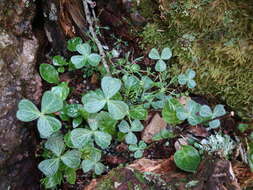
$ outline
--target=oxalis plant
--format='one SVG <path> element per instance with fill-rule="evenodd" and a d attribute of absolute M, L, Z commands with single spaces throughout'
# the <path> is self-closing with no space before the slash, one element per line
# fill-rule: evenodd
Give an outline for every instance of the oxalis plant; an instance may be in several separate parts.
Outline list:
<path fill-rule="evenodd" d="M 226 113 L 222 105 L 217 105 L 212 109 L 206 105 L 201 105 L 190 99 L 184 105 L 179 102 L 178 96 L 171 87 L 171 85 L 181 84 L 193 89 L 196 85 L 194 78 L 196 74 L 193 70 L 189 70 L 182 74 L 173 78 L 169 78 L 169 72 L 165 61 L 169 60 L 172 56 L 172 52 L 170 48 L 165 48 L 159 53 L 157 49 L 153 48 L 150 52 L 148 57 L 156 61 L 154 68 L 148 68 L 143 71 L 137 63 L 141 58 L 135 60 L 134 64 L 128 61 L 127 57 L 123 60 L 119 58 L 117 66 L 112 65 L 112 76 L 101 76 L 101 81 L 100 88 L 89 91 L 81 96 L 81 103 L 77 103 L 67 104 L 67 100 L 71 90 L 67 82 L 61 82 L 59 74 L 66 70 L 81 69 L 87 67 L 97 67 L 100 61 L 100 57 L 97 53 L 92 53 L 93 48 L 88 43 L 84 43 L 81 38 L 75 38 L 68 41 L 68 50 L 72 52 L 78 52 L 80 55 L 73 55 L 69 61 L 58 55 L 53 57 L 52 64 L 40 64 L 40 73 L 43 79 L 49 83 L 57 85 L 52 87 L 50 91 L 45 91 L 42 97 L 40 109 L 29 100 L 25 99 L 21 100 L 18 106 L 17 117 L 20 121 L 28 122 L 37 120 L 37 127 L 40 135 L 44 143 L 44 150 L 41 156 L 45 159 L 40 162 L 38 167 L 46 177 L 41 181 L 46 188 L 53 188 L 60 184 L 63 180 L 67 180 L 69 184 L 74 184 L 76 180 L 76 170 L 81 169 L 85 172 L 93 172 L 97 175 L 101 175 L 106 169 L 103 159 L 104 150 L 109 149 L 112 142 L 116 143 L 122 141 L 126 142 L 130 153 L 136 158 L 141 158 L 148 145 L 144 141 L 139 141 L 137 133 L 141 132 L 145 128 L 140 120 L 146 120 L 148 115 L 148 109 L 153 109 L 157 111 L 162 111 L 163 118 L 169 125 L 176 126 L 186 121 L 191 125 L 205 124 L 209 130 L 220 126 L 219 118 Z M 174 157 L 176 165 L 183 170 L 191 172 L 195 172 L 200 161 L 200 157 L 197 150 L 191 146 L 183 146 L 176 153 Z M 165 130 L 155 135 L 154 140 L 173 138 L 174 134 L 171 131 Z"/>

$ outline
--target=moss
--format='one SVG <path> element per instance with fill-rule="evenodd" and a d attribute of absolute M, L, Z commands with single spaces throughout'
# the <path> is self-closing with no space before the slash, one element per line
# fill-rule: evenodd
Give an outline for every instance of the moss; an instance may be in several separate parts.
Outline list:
<path fill-rule="evenodd" d="M 159 12 L 158 4 L 159 3 L 157 3 L 153 0 L 141 0 L 139 6 L 138 6 L 140 10 L 141 15 L 146 18 L 149 19 L 153 18 L 156 14 L 155 14 L 158 10 Z"/>
<path fill-rule="evenodd" d="M 174 64 L 172 69 L 177 72 L 173 74 L 178 74 L 178 68 L 184 71 L 188 68 L 194 69 L 197 73 L 197 88 L 193 91 L 195 93 L 217 97 L 223 101 L 237 112 L 243 119 L 252 120 L 253 110 L 253 38 L 253 2 L 249 1 L 213 0 L 181 0 L 177 1 L 171 0 L 160 0 L 160 15 L 162 19 L 158 22 L 148 24 L 143 30 L 141 37 L 143 38 L 142 47 L 156 47 L 161 48 L 168 46 L 173 48 L 173 53 L 177 58 L 178 65 Z"/>

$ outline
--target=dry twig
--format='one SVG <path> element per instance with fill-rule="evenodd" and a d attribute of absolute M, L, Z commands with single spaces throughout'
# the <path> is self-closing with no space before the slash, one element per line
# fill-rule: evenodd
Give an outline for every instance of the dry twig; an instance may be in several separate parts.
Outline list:
<path fill-rule="evenodd" d="M 91 15 L 88 4 L 89 2 L 88 0 L 84 0 L 82 1 L 83 3 L 84 9 L 87 21 L 89 25 L 89 30 L 91 34 L 93 39 L 97 46 L 100 54 L 102 58 L 101 58 L 103 66 L 104 66 L 108 74 L 110 75 L 110 70 L 105 58 L 106 56 L 101 43 L 98 39 L 93 27 L 93 22 L 91 18 Z"/>

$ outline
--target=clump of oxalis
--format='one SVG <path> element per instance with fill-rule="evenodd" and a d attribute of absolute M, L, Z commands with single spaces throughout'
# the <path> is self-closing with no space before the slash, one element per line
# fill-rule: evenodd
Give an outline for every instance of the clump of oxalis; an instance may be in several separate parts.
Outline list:
<path fill-rule="evenodd" d="M 130 154 L 137 159 L 142 157 L 144 152 L 148 145 L 139 139 L 137 134 L 141 132 L 144 128 L 142 121 L 146 120 L 150 110 L 156 110 L 161 112 L 164 120 L 172 126 L 176 126 L 186 121 L 191 125 L 204 124 L 208 130 L 220 127 L 220 122 L 218 118 L 226 113 L 223 105 L 217 105 L 212 109 L 208 106 L 199 104 L 188 97 L 188 101 L 184 105 L 179 102 L 178 97 L 183 94 L 178 92 L 175 87 L 182 85 L 190 89 L 196 86 L 194 79 L 196 73 L 190 69 L 176 77 L 170 79 L 168 62 L 172 56 L 172 52 L 170 48 L 165 48 L 160 52 L 154 48 L 150 51 L 148 57 L 154 61 L 156 67 L 142 70 L 137 63 L 141 58 L 136 59 L 133 63 L 129 61 L 129 53 L 123 58 L 118 57 L 116 49 L 108 53 L 108 58 L 114 57 L 114 62 L 110 65 L 111 74 L 109 75 L 104 72 L 103 68 L 99 66 L 101 58 L 99 54 L 93 52 L 97 48 L 87 43 L 83 43 L 82 39 L 77 37 L 68 41 L 68 50 L 79 54 L 71 57 L 68 61 L 64 58 L 60 56 L 53 57 L 52 64 L 41 64 L 39 69 L 42 78 L 49 83 L 56 84 L 51 89 L 45 92 L 42 97 L 40 109 L 35 106 L 30 100 L 25 99 L 21 100 L 18 106 L 17 118 L 22 121 L 28 122 L 37 120 L 37 128 L 44 143 L 44 150 L 41 156 L 45 159 L 39 163 L 38 168 L 46 176 L 41 181 L 46 188 L 53 188 L 60 184 L 65 180 L 71 184 L 75 184 L 76 178 L 76 170 L 81 169 L 85 172 L 94 172 L 94 175 L 100 175 L 106 172 L 107 168 L 103 162 L 104 149 L 110 149 L 111 143 L 117 143 L 124 142 L 128 145 Z M 94 72 L 100 72 L 101 81 L 98 89 L 89 91 L 82 95 L 81 103 L 68 104 L 67 101 L 71 90 L 67 82 L 60 82 L 59 75 L 67 70 L 70 71 L 80 69 L 84 71 L 84 77 L 89 77 Z M 201 160 L 201 153 L 194 146 L 186 145 L 176 152 L 174 156 L 176 165 L 181 169 L 188 172 L 195 172 Z M 154 136 L 154 140 L 159 140 L 174 137 L 173 133 L 168 130 L 163 130 Z"/>

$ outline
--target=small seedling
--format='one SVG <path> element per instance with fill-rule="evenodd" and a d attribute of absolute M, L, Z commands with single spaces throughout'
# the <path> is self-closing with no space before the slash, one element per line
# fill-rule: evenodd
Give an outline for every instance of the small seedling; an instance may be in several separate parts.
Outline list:
<path fill-rule="evenodd" d="M 134 152 L 134 158 L 141 158 L 143 155 L 144 151 L 147 146 L 147 145 L 144 141 L 140 141 L 137 146 L 137 144 L 135 144 L 129 145 L 129 150 L 133 152 Z"/>
<path fill-rule="evenodd" d="M 109 113 L 111 114 L 114 119 L 118 120 L 124 118 L 127 113 L 128 113 L 129 109 L 128 105 L 122 101 L 118 100 L 113 100 L 112 97 L 120 90 L 121 86 L 121 81 L 118 79 L 110 77 L 104 77 L 101 82 L 102 92 L 101 90 L 93 91 L 87 94 L 82 97 L 82 101 L 84 105 L 84 108 L 87 112 L 92 113 L 96 113 L 102 109 L 107 105 Z"/>
<path fill-rule="evenodd" d="M 187 85 L 187 87 L 191 89 L 195 87 L 196 85 L 196 81 L 195 83 L 194 79 L 196 75 L 195 71 L 191 69 L 188 69 L 185 74 L 180 74 L 178 77 L 178 83 L 181 85 Z"/>
<path fill-rule="evenodd" d="M 59 111 L 63 108 L 63 101 L 56 95 L 52 92 L 51 91 L 47 91 L 43 94 L 41 106 L 41 111 L 39 111 L 37 107 L 29 100 L 25 99 L 21 100 L 18 106 L 17 118 L 22 121 L 27 122 L 32 121 L 38 119 L 37 123 L 37 127 L 41 137 L 46 138 L 53 134 L 55 132 L 60 130 L 61 126 L 61 122 L 57 119 L 55 117 L 48 115 Z"/>
<path fill-rule="evenodd" d="M 226 112 L 223 105 L 216 105 L 213 111 L 212 111 L 210 107 L 206 105 L 202 105 L 204 106 L 201 106 L 199 114 L 203 117 L 207 119 L 207 120 L 211 120 L 213 121 L 209 121 L 208 126 L 209 124 L 209 129 L 214 129 L 219 127 L 220 125 L 220 120 L 215 118 L 220 117 L 226 114 Z"/>
<path fill-rule="evenodd" d="M 87 43 L 81 43 L 83 44 L 78 44 L 76 47 L 76 51 L 82 55 L 76 55 L 71 57 L 71 61 L 77 70 L 83 67 L 88 64 L 92 66 L 96 66 L 100 63 L 101 59 L 100 55 L 95 53 L 91 53 L 91 48 L 89 44 Z"/>
<path fill-rule="evenodd" d="M 172 56 L 172 52 L 170 48 L 164 48 L 162 51 L 161 56 L 159 53 L 157 49 L 155 48 L 151 49 L 151 50 L 148 55 L 150 59 L 157 60 L 155 67 L 155 70 L 159 72 L 161 72 L 165 71 L 167 67 L 165 61 L 165 60 L 169 60 Z"/>
<path fill-rule="evenodd" d="M 124 133 L 126 134 L 125 139 L 126 143 L 129 144 L 136 144 L 138 140 L 137 139 L 136 134 L 135 136 L 134 132 L 139 132 L 143 130 L 144 128 L 140 121 L 139 120 L 135 120 L 131 122 L 131 128 L 129 125 L 127 121 L 126 120 L 122 120 L 118 126 L 120 132 Z"/>

